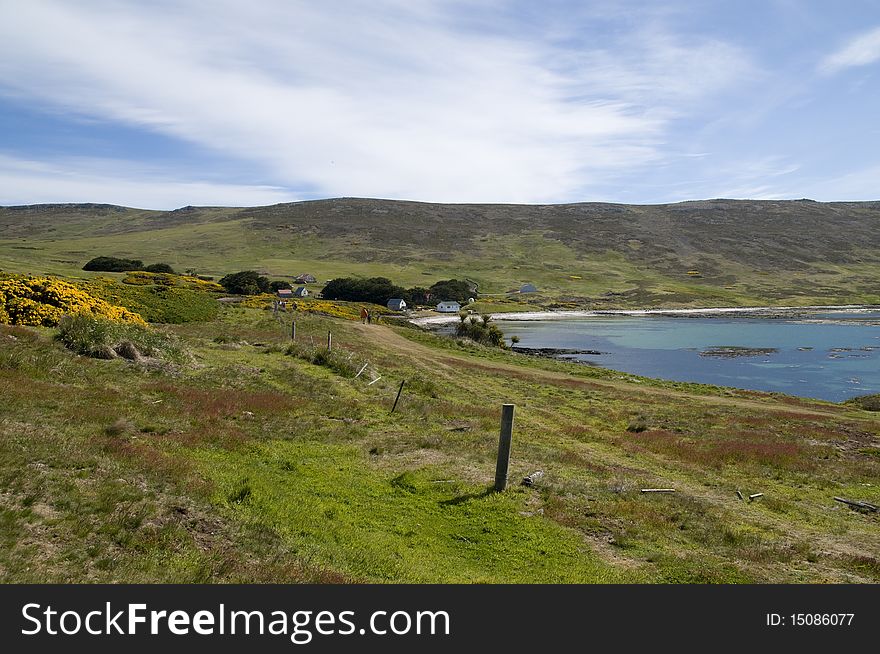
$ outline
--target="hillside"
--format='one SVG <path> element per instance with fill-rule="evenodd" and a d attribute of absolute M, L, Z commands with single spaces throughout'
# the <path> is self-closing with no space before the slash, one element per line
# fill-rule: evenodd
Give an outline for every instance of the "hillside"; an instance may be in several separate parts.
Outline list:
<path fill-rule="evenodd" d="M 456 205 L 345 198 L 248 208 L 187 207 L 173 211 L 151 211 L 104 205 L 40 205 L 0 208 L 0 268 L 13 272 L 78 274 L 83 262 L 96 255 L 130 256 L 215 275 L 254 265 L 270 275 L 282 277 L 310 271 L 323 280 L 344 274 L 383 275 L 409 286 L 449 276 L 467 277 L 478 283 L 481 293 L 501 294 L 526 282 L 537 284 L 541 295 L 520 299 L 545 305 L 561 302 L 600 307 L 769 304 L 880 303 L 880 202 L 820 203 L 808 200 L 772 201 L 707 200 L 665 205 L 623 205 L 592 203 L 561 205 Z"/>

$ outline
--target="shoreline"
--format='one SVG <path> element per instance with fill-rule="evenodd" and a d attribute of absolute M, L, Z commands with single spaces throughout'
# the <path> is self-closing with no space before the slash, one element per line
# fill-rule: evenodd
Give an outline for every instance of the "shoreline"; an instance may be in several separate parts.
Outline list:
<path fill-rule="evenodd" d="M 688 308 L 684 309 L 645 309 L 532 311 L 489 314 L 492 319 L 498 321 L 530 321 L 576 319 L 609 316 L 647 316 L 651 315 L 682 316 L 722 314 L 747 314 L 752 315 L 826 311 L 870 312 L 880 310 L 880 305 L 822 305 L 800 306 Z M 412 323 L 421 326 L 441 325 L 460 321 L 459 314 L 436 315 L 410 319 Z"/>

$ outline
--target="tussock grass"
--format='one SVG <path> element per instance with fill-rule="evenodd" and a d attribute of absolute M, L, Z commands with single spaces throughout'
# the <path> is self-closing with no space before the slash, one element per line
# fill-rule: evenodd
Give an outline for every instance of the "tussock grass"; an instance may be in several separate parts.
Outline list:
<path fill-rule="evenodd" d="M 118 357 L 138 361 L 144 356 L 156 358 L 175 363 L 184 363 L 187 359 L 185 351 L 174 337 L 164 332 L 144 326 L 121 323 L 93 318 L 81 315 L 64 316 L 59 324 L 56 338 L 66 347 L 77 354 L 100 359 L 113 359 Z"/>

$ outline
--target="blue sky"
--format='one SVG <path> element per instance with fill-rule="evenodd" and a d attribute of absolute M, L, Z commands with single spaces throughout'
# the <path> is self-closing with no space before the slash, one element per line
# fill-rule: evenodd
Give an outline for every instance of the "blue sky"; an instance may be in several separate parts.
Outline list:
<path fill-rule="evenodd" d="M 836 200 L 880 200 L 880 4 L 876 0 L 586 1 L 333 0 L 79 1 L 0 0 L 0 205 L 92 201 L 162 209 L 188 205 L 252 205 L 328 197 L 359 196 L 446 202 L 509 202 L 542 203 L 593 201 L 656 203 L 715 197 Z"/>

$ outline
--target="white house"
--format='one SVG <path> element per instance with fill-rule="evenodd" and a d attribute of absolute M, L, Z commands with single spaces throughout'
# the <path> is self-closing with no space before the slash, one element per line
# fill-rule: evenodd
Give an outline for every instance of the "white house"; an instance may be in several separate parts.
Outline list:
<path fill-rule="evenodd" d="M 309 296 L 309 292 L 305 287 L 299 286 L 293 293 L 294 296 L 300 298 Z"/>
<path fill-rule="evenodd" d="M 436 311 L 444 313 L 458 313 L 461 309 L 461 305 L 456 301 L 442 301 L 437 304 Z"/>
<path fill-rule="evenodd" d="M 389 310 L 396 311 L 404 311 L 408 308 L 405 300 L 397 298 L 398 299 L 389 299 L 386 306 Z"/>

